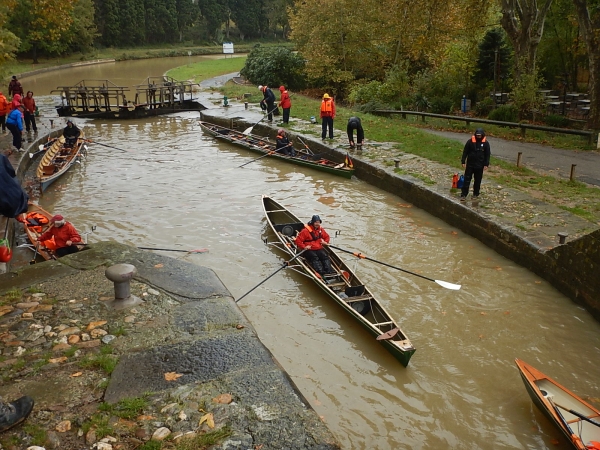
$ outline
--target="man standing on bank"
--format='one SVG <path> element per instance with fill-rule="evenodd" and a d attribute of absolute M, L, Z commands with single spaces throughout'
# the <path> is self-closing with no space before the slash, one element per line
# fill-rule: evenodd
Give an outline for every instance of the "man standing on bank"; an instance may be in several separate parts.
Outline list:
<path fill-rule="evenodd" d="M 260 104 L 266 106 L 266 110 L 268 115 L 268 122 L 273 122 L 273 113 L 275 109 L 275 103 L 276 99 L 274 94 L 268 86 L 264 86 L 260 85 L 258 88 L 263 94 L 263 100 L 261 100 Z"/>
<path fill-rule="evenodd" d="M 279 88 L 281 95 L 279 106 L 283 109 L 283 118 L 282 122 L 285 124 L 289 123 L 291 104 L 290 96 L 288 92 L 282 84 Z"/>
<path fill-rule="evenodd" d="M 322 121 L 322 139 L 325 140 L 327 134 L 327 130 L 329 130 L 329 139 L 333 139 L 333 122 L 336 114 L 334 101 L 326 92 L 323 96 L 320 112 L 320 117 Z"/>
<path fill-rule="evenodd" d="M 24 116 L 26 131 L 29 132 L 32 128 L 34 132 L 37 132 L 37 127 L 35 117 L 36 105 L 35 100 L 33 97 L 33 91 L 28 91 L 26 95 L 22 100 L 22 103 L 24 107 Z"/>
<path fill-rule="evenodd" d="M 356 117 L 349 117 L 347 125 L 347 133 L 349 141 L 350 147 L 353 148 L 355 147 L 355 144 L 353 136 L 355 129 L 357 132 L 357 144 L 359 148 L 363 146 L 364 140 L 364 131 L 361 122 L 360 118 Z"/>
<path fill-rule="evenodd" d="M 488 169 L 491 155 L 490 146 L 486 139 L 485 133 L 482 128 L 478 128 L 473 136 L 466 143 L 463 152 L 461 162 L 464 169 L 465 167 L 464 180 L 461 195 L 461 201 L 465 201 L 468 194 L 472 177 L 474 177 L 473 193 L 473 197 L 476 198 L 480 195 L 480 187 L 484 170 Z"/>

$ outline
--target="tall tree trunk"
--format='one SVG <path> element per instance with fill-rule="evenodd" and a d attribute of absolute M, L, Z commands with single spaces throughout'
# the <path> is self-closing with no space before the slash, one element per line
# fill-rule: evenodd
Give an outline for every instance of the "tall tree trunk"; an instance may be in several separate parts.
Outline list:
<path fill-rule="evenodd" d="M 536 62 L 537 49 L 543 33 L 545 19 L 552 2 L 552 0 L 544 0 L 540 8 L 536 0 L 501 0 L 502 8 L 502 14 L 501 23 L 503 28 L 506 32 L 514 48 L 515 54 L 515 77 L 517 77 L 522 73 L 530 73 L 534 71 Z"/>
<path fill-rule="evenodd" d="M 580 31 L 586 44 L 589 62 L 589 84 L 588 84 L 590 103 L 590 108 L 588 122 L 588 127 L 595 130 L 600 130 L 600 35 L 597 33 L 600 28 L 600 12 L 595 5 L 590 13 L 587 0 L 573 0 L 578 15 Z"/>
<path fill-rule="evenodd" d="M 38 48 L 37 42 L 34 41 L 32 44 L 32 52 L 33 64 L 39 64 L 38 58 L 37 55 L 37 46 Z"/>

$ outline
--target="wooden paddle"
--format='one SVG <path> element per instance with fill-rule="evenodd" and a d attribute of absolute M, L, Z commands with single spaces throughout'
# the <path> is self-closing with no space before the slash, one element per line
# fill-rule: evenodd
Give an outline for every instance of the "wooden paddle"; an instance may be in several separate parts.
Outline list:
<path fill-rule="evenodd" d="M 166 251 L 175 252 L 196 253 L 204 253 L 210 251 L 206 248 L 191 250 L 176 249 L 162 248 L 139 247 L 138 248 L 137 246 L 138 249 L 154 251 Z"/>
<path fill-rule="evenodd" d="M 284 262 L 282 266 L 258 284 L 235 301 L 236 303 L 238 302 L 268 280 L 269 279 L 275 275 L 280 271 L 288 267 L 289 267 L 290 263 L 302 255 L 307 249 L 304 249 L 289 260 Z"/>
<path fill-rule="evenodd" d="M 277 152 L 273 151 L 269 151 L 268 153 L 252 160 L 239 166 L 236 167 L 239 168 L 240 168 L 246 165 L 263 158 L 267 156 L 269 156 Z"/>
<path fill-rule="evenodd" d="M 351 254 L 359 258 L 368 260 L 403 272 L 434 282 L 439 285 L 447 289 L 454 290 L 459 290 L 461 287 L 461 285 L 453 284 L 445 281 L 432 279 L 424 276 L 389 264 L 370 258 L 363 254 L 358 252 L 354 252 L 335 246 L 331 244 L 326 244 L 328 246 L 346 253 Z"/>
<path fill-rule="evenodd" d="M 377 337 L 376 340 L 389 340 L 396 336 L 400 330 L 397 328 L 395 328 Z"/>
<path fill-rule="evenodd" d="M 560 408 L 576 416 L 581 419 L 586 421 L 596 426 L 600 427 L 600 423 L 595 421 L 588 417 L 576 411 L 565 406 L 559 404 L 554 401 L 554 400 L 547 397 L 550 402 L 555 406 Z M 578 419 L 573 419 L 576 420 Z"/>
<path fill-rule="evenodd" d="M 110 148 L 118 150 L 124 152 L 128 152 L 128 150 L 125 150 L 120 148 L 105 144 L 100 143 L 96 141 L 93 141 L 89 139 L 85 139 L 85 142 L 89 142 L 90 143 L 99 145 Z"/>
<path fill-rule="evenodd" d="M 276 105 L 276 107 L 266 114 L 257 122 L 253 125 L 244 130 L 242 134 L 247 135 L 251 133 L 252 129 L 268 116 L 268 115 L 273 113 L 278 107 Z"/>

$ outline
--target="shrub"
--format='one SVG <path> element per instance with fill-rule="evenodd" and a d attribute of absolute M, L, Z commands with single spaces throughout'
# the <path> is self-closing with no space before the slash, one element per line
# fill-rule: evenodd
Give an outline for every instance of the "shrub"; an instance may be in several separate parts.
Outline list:
<path fill-rule="evenodd" d="M 304 88 L 306 84 L 304 72 L 305 62 L 304 58 L 298 54 L 293 52 L 286 48 L 280 47 L 272 47 L 268 48 L 257 45 L 249 54 L 240 74 L 253 83 L 271 86 L 273 89 L 283 85 L 292 90 L 299 90 Z"/>
<path fill-rule="evenodd" d="M 517 108 L 513 105 L 502 105 L 497 108 L 490 113 L 488 117 L 490 120 L 494 120 L 508 122 L 517 122 L 518 118 L 518 113 Z"/>
<path fill-rule="evenodd" d="M 452 111 L 454 105 L 454 101 L 450 98 L 444 97 L 439 98 L 434 98 L 431 102 L 431 112 L 437 114 L 450 114 Z"/>
<path fill-rule="evenodd" d="M 544 117 L 544 122 L 548 125 L 553 127 L 566 128 L 568 127 L 570 122 L 569 121 L 567 117 L 560 115 L 549 115 Z"/>
<path fill-rule="evenodd" d="M 475 105 L 474 111 L 477 116 L 488 116 L 492 110 L 494 106 L 494 102 L 492 98 L 486 97 Z"/>

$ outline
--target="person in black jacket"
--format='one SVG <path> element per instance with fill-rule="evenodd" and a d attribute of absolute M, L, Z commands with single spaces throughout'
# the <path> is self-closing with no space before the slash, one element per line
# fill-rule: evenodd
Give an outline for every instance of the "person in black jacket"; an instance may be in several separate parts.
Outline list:
<path fill-rule="evenodd" d="M 26 212 L 28 208 L 28 196 L 22 188 L 17 179 L 14 169 L 6 156 L 2 154 L 0 156 L 0 215 L 10 218 L 15 218 L 20 214 Z"/>
<path fill-rule="evenodd" d="M 271 89 L 267 86 L 262 86 L 262 85 L 258 87 L 263 94 L 263 100 L 260 101 L 261 106 L 266 106 L 266 110 L 268 114 L 268 122 L 273 122 L 273 113 L 275 109 L 275 103 L 276 99 L 274 94 Z"/>
<path fill-rule="evenodd" d="M 77 141 L 81 133 L 80 129 L 69 119 L 66 126 L 63 131 L 63 135 L 65 138 L 65 147 L 72 147 Z"/>
<path fill-rule="evenodd" d="M 355 129 L 357 132 L 357 143 L 358 147 L 362 146 L 364 142 L 364 131 L 361 122 L 360 118 L 356 117 L 349 117 L 347 125 L 347 132 L 349 143 L 351 148 L 354 148 L 355 144 L 353 136 Z"/>
<path fill-rule="evenodd" d="M 276 152 L 282 154 L 289 156 L 296 156 L 296 153 L 289 139 L 285 130 L 283 129 L 279 129 L 278 134 L 276 138 Z"/>
<path fill-rule="evenodd" d="M 491 155 L 490 146 L 486 139 L 485 133 L 482 128 L 478 128 L 472 137 L 466 143 L 463 152 L 461 162 L 464 169 L 465 167 L 464 180 L 461 195 L 461 201 L 466 200 L 469 190 L 472 177 L 474 177 L 473 194 L 474 198 L 478 197 L 480 193 L 480 187 L 484 170 L 488 169 Z"/>

